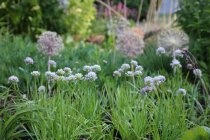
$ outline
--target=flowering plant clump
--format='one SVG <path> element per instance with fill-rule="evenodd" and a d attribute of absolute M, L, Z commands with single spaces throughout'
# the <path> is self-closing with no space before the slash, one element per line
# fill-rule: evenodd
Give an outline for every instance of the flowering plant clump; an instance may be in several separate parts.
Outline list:
<path fill-rule="evenodd" d="M 97 79 L 97 75 L 96 72 L 101 71 L 101 67 L 98 65 L 96 65 L 88 66 L 87 65 L 83 67 L 83 71 L 89 72 L 84 76 L 84 80 L 91 81 L 95 81 Z"/>
<path fill-rule="evenodd" d="M 151 92 L 152 91 L 166 81 L 166 80 L 165 76 L 159 75 L 158 76 L 152 77 L 148 76 L 144 78 L 144 83 L 146 86 L 142 88 L 140 92 L 144 94 L 148 92 Z"/>
<path fill-rule="evenodd" d="M 120 76 L 124 75 L 128 77 L 141 76 L 143 74 L 142 70 L 143 72 L 143 67 L 139 65 L 138 66 L 138 62 L 134 60 L 131 60 L 130 64 L 132 65 L 126 64 L 122 64 L 120 68 L 117 70 L 113 72 L 113 76 L 116 77 L 122 77 Z"/>
<path fill-rule="evenodd" d="M 62 39 L 56 32 L 46 31 L 41 34 L 41 36 L 39 36 L 38 42 L 39 46 L 38 44 L 38 50 L 44 54 L 48 56 L 53 56 L 58 54 L 64 47 L 64 45 Z"/>

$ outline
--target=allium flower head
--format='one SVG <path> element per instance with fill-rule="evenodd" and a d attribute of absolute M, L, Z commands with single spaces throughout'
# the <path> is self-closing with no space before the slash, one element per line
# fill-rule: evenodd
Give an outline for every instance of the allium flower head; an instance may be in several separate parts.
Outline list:
<path fill-rule="evenodd" d="M 183 57 L 183 51 L 179 49 L 178 49 L 173 52 L 173 56 L 176 58 L 177 57 Z"/>
<path fill-rule="evenodd" d="M 60 75 L 60 76 L 65 74 L 65 71 L 62 69 L 58 69 L 56 73 L 56 74 Z"/>
<path fill-rule="evenodd" d="M 71 68 L 67 67 L 66 66 L 63 70 L 66 72 L 64 73 L 71 74 L 72 73 Z"/>
<path fill-rule="evenodd" d="M 187 69 L 192 70 L 193 69 L 193 65 L 191 64 L 187 64 Z"/>
<path fill-rule="evenodd" d="M 177 90 L 176 95 L 177 95 L 181 94 L 185 96 L 187 93 L 185 89 L 181 88 Z"/>
<path fill-rule="evenodd" d="M 97 71 L 101 71 L 101 67 L 98 65 L 93 65 L 92 67 L 91 65 L 91 70 L 97 72 Z"/>
<path fill-rule="evenodd" d="M 202 75 L 202 71 L 199 69 L 193 69 L 193 73 L 196 77 L 200 78 Z"/>
<path fill-rule="evenodd" d="M 165 76 L 159 75 L 160 76 L 155 76 L 153 79 L 153 83 L 158 86 L 162 83 L 165 82 L 166 79 Z"/>
<path fill-rule="evenodd" d="M 116 43 L 116 47 L 120 52 L 126 56 L 131 57 L 132 57 L 132 58 L 137 56 L 138 55 L 143 53 L 144 45 L 144 43 L 143 38 L 136 33 L 130 29 L 129 29 L 125 31 L 123 31 L 117 35 Z"/>
<path fill-rule="evenodd" d="M 159 47 L 163 47 L 164 48 L 169 52 L 173 51 L 173 50 L 181 48 L 186 47 L 186 44 L 187 46 L 189 42 L 189 38 L 188 36 L 184 31 L 176 29 L 168 29 L 164 30 L 159 34 L 158 39 L 158 43 Z"/>
<path fill-rule="evenodd" d="M 143 71 L 143 67 L 139 65 L 137 67 L 136 65 L 135 71 Z"/>
<path fill-rule="evenodd" d="M 82 80 L 83 79 L 83 75 L 81 73 L 77 73 L 75 74 L 76 80 Z"/>
<path fill-rule="evenodd" d="M 32 76 L 36 77 L 40 76 L 40 72 L 38 71 L 32 71 L 31 74 Z"/>
<path fill-rule="evenodd" d="M 75 82 L 76 78 L 76 76 L 75 75 L 71 75 L 65 78 L 66 80 L 66 81 L 70 82 L 71 81 Z"/>
<path fill-rule="evenodd" d="M 146 94 L 147 92 L 151 92 L 155 89 L 154 88 L 153 86 L 146 86 L 142 88 L 140 92 L 143 94 Z"/>
<path fill-rule="evenodd" d="M 64 45 L 62 39 L 56 32 L 46 31 L 41 34 L 41 36 L 39 36 L 38 43 L 39 44 L 38 47 L 39 51 L 46 55 L 51 56 L 57 55 L 59 52 L 60 51 L 64 48 Z"/>
<path fill-rule="evenodd" d="M 139 76 L 142 75 L 142 71 L 135 71 L 134 74 L 135 76 Z"/>
<path fill-rule="evenodd" d="M 38 93 L 44 93 L 46 91 L 46 87 L 42 85 L 38 88 Z"/>
<path fill-rule="evenodd" d="M 117 71 L 114 71 L 113 74 L 114 77 L 121 77 L 121 72 Z"/>
<path fill-rule="evenodd" d="M 54 67 L 55 69 L 57 64 L 54 60 L 49 60 L 48 63 L 50 65 Z"/>
<path fill-rule="evenodd" d="M 8 82 L 14 84 L 19 82 L 19 81 L 18 77 L 13 75 L 14 76 L 10 76 L 8 79 Z"/>
<path fill-rule="evenodd" d="M 58 79 L 59 76 L 54 72 L 48 71 L 44 73 L 46 74 L 45 75 L 47 79 L 51 81 L 52 79 L 53 81 Z"/>
<path fill-rule="evenodd" d="M 170 65 L 171 65 L 172 68 L 181 68 L 182 66 L 180 62 L 181 61 L 176 60 L 178 59 L 173 59 Z"/>
<path fill-rule="evenodd" d="M 165 49 L 162 47 L 160 47 L 156 49 L 156 53 L 157 55 L 161 55 L 166 53 Z"/>
<path fill-rule="evenodd" d="M 34 60 L 30 57 L 26 57 L 24 60 L 25 64 L 29 65 L 30 63 L 31 65 L 34 64 Z"/>
<path fill-rule="evenodd" d="M 130 77 L 134 76 L 134 72 L 132 71 L 128 71 L 124 74 L 129 77 Z"/>
<path fill-rule="evenodd" d="M 88 71 L 88 75 L 87 73 L 84 78 L 85 78 L 85 80 L 91 81 L 95 81 L 97 78 L 97 76 L 95 72 L 90 71 L 89 73 Z"/>
<path fill-rule="evenodd" d="M 138 65 L 138 62 L 134 60 L 131 60 L 131 65 L 136 66 Z"/>
<path fill-rule="evenodd" d="M 121 68 L 123 71 L 129 69 L 130 69 L 130 65 L 128 64 L 122 64 Z"/>
<path fill-rule="evenodd" d="M 84 65 L 86 66 L 83 67 L 83 71 L 87 71 L 88 72 L 92 70 L 91 66 Z"/>
<path fill-rule="evenodd" d="M 144 78 L 144 83 L 147 85 L 152 85 L 153 83 L 153 78 L 149 76 L 148 76 Z"/>

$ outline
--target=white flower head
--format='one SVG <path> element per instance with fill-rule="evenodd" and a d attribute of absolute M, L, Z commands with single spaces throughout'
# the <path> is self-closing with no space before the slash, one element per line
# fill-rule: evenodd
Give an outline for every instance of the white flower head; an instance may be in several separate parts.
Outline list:
<path fill-rule="evenodd" d="M 92 67 L 91 65 L 91 70 L 97 72 L 97 71 L 101 71 L 101 67 L 98 65 L 93 65 Z"/>
<path fill-rule="evenodd" d="M 135 71 L 143 71 L 143 67 L 139 65 L 137 67 L 136 65 Z"/>
<path fill-rule="evenodd" d="M 60 76 L 65 74 L 65 71 L 62 69 L 58 69 L 56 73 L 57 75 L 61 75 Z"/>
<path fill-rule="evenodd" d="M 141 76 L 142 75 L 142 71 L 135 71 L 134 74 L 136 76 Z"/>
<path fill-rule="evenodd" d="M 121 77 L 121 72 L 119 71 L 114 71 L 113 74 L 114 77 Z"/>
<path fill-rule="evenodd" d="M 187 64 L 187 69 L 192 70 L 193 69 L 193 65 L 191 64 Z"/>
<path fill-rule="evenodd" d="M 165 49 L 162 47 L 160 47 L 156 49 L 156 53 L 157 55 L 161 55 L 166 53 Z"/>
<path fill-rule="evenodd" d="M 134 60 L 131 60 L 131 65 L 136 66 L 138 65 L 138 62 Z"/>
<path fill-rule="evenodd" d="M 173 54 L 174 57 L 183 57 L 183 51 L 179 49 L 178 49 L 174 51 Z"/>
<path fill-rule="evenodd" d="M 39 37 L 38 42 L 39 45 L 38 46 L 39 51 L 46 55 L 51 56 L 57 55 L 64 47 L 64 45 L 62 39 L 56 32 L 46 31 L 47 32 L 43 32 Z"/>
<path fill-rule="evenodd" d="M 40 76 L 40 72 L 38 71 L 33 71 L 32 70 L 31 75 L 35 77 L 39 77 Z"/>
<path fill-rule="evenodd" d="M 130 65 L 128 64 L 122 64 L 121 69 L 124 71 L 128 69 L 130 69 Z"/>
<path fill-rule="evenodd" d="M 71 68 L 67 67 L 66 66 L 63 70 L 66 72 L 64 73 L 71 74 L 72 73 Z"/>
<path fill-rule="evenodd" d="M 87 71 L 88 72 L 92 70 L 91 66 L 86 65 L 83 67 L 83 71 Z"/>
<path fill-rule="evenodd" d="M 153 86 L 146 86 L 142 88 L 140 92 L 143 94 L 146 94 L 147 92 L 151 92 L 155 89 L 154 88 Z"/>
<path fill-rule="evenodd" d="M 182 66 L 179 60 L 175 59 L 173 59 L 170 65 L 171 65 L 172 68 L 181 68 Z"/>
<path fill-rule="evenodd" d="M 69 82 L 69 81 L 73 81 L 73 83 L 76 79 L 76 76 L 74 75 L 70 75 L 64 79 Z"/>
<path fill-rule="evenodd" d="M 193 69 L 193 73 L 196 77 L 200 78 L 202 75 L 202 71 L 199 69 Z"/>
<path fill-rule="evenodd" d="M 165 82 L 166 79 L 165 76 L 159 75 L 160 76 L 155 76 L 153 79 L 153 83 L 158 86 L 162 83 Z"/>
<path fill-rule="evenodd" d="M 46 74 L 45 75 L 47 79 L 51 81 L 52 79 L 53 81 L 58 79 L 59 76 L 54 72 L 48 71 L 44 73 Z"/>
<path fill-rule="evenodd" d="M 81 73 L 77 73 L 75 74 L 76 80 L 82 80 L 83 79 L 83 75 Z"/>
<path fill-rule="evenodd" d="M 24 60 L 25 64 L 29 65 L 32 64 L 30 65 L 34 64 L 34 60 L 30 57 L 26 57 Z"/>
<path fill-rule="evenodd" d="M 55 80 L 60 81 L 66 81 L 66 76 L 65 78 L 62 74 L 61 76 L 57 76 Z"/>
<path fill-rule="evenodd" d="M 163 47 L 164 48 L 169 52 L 170 50 L 170 52 L 176 49 L 182 48 L 187 46 L 186 45 L 189 43 L 189 38 L 187 34 L 184 31 L 176 29 L 165 29 L 167 30 L 163 30 L 159 35 L 158 38 L 158 42 L 159 46 Z"/>
<path fill-rule="evenodd" d="M 144 78 L 144 83 L 147 85 L 153 85 L 153 81 L 154 79 L 152 77 L 148 76 Z"/>
<path fill-rule="evenodd" d="M 55 69 L 57 64 L 54 60 L 49 60 L 48 63 L 50 65 L 54 67 Z"/>
<path fill-rule="evenodd" d="M 134 76 L 134 72 L 132 71 L 128 71 L 124 74 L 129 77 L 130 77 Z"/>
<path fill-rule="evenodd" d="M 176 95 L 177 95 L 181 94 L 185 96 L 187 93 L 187 91 L 185 89 L 181 88 L 177 90 Z"/>
<path fill-rule="evenodd" d="M 14 84 L 19 82 L 19 81 L 18 77 L 13 75 L 14 76 L 10 76 L 8 79 L 8 82 Z"/>
<path fill-rule="evenodd" d="M 38 88 L 38 93 L 44 93 L 46 91 L 46 87 L 42 85 Z"/>
<path fill-rule="evenodd" d="M 85 80 L 94 81 L 97 79 L 97 76 L 95 72 L 90 71 L 89 73 L 88 71 L 88 75 L 87 73 L 84 78 Z"/>

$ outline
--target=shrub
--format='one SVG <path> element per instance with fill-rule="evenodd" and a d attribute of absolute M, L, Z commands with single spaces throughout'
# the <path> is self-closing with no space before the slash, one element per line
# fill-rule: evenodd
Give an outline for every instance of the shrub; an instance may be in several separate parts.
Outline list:
<path fill-rule="evenodd" d="M 180 1 L 180 9 L 177 13 L 177 17 L 178 25 L 182 27 L 185 32 L 190 36 L 190 49 L 191 51 L 199 61 L 203 68 L 210 74 L 210 66 L 209 68 L 210 60 L 209 56 L 210 54 L 210 42 L 209 38 L 210 34 L 209 28 L 210 24 L 210 16 L 209 18 L 210 10 L 210 0 L 202 0 L 186 1 L 182 0 L 184 1 Z"/>

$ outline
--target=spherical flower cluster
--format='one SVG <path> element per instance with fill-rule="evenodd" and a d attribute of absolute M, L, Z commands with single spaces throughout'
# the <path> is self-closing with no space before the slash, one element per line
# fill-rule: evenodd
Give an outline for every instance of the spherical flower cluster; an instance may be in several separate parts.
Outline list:
<path fill-rule="evenodd" d="M 114 77 L 121 77 L 121 72 L 117 71 L 114 71 L 113 74 Z"/>
<path fill-rule="evenodd" d="M 44 93 L 46 91 L 46 87 L 42 85 L 38 88 L 38 93 Z"/>
<path fill-rule="evenodd" d="M 46 31 L 41 34 L 41 36 L 39 36 L 38 43 L 39 44 L 38 47 L 39 51 L 46 55 L 51 56 L 57 55 L 59 52 L 60 51 L 63 49 L 64 45 L 62 39 L 56 32 Z"/>
<path fill-rule="evenodd" d="M 46 75 L 47 80 L 52 81 L 54 81 L 58 79 L 58 75 L 54 72 L 49 71 L 45 72 L 45 77 Z"/>
<path fill-rule="evenodd" d="M 39 77 L 40 76 L 40 72 L 38 71 L 33 71 L 32 70 L 31 75 L 35 77 Z"/>
<path fill-rule="evenodd" d="M 144 78 L 144 83 L 146 86 L 141 89 L 141 92 L 144 93 L 153 91 L 155 88 L 156 87 L 157 87 L 164 82 L 165 82 L 166 79 L 165 76 L 160 75 L 158 76 L 152 77 L 148 76 Z"/>
<path fill-rule="evenodd" d="M 48 63 L 50 65 L 55 68 L 56 68 L 57 63 L 53 60 L 49 60 Z"/>
<path fill-rule="evenodd" d="M 134 72 L 132 71 L 128 71 L 124 74 L 129 77 L 133 77 L 134 76 Z"/>
<path fill-rule="evenodd" d="M 161 55 L 166 53 L 165 49 L 162 47 L 160 47 L 156 49 L 156 53 L 157 55 Z"/>
<path fill-rule="evenodd" d="M 183 51 L 179 49 L 178 49 L 174 51 L 173 54 L 174 58 L 179 57 L 183 57 Z"/>
<path fill-rule="evenodd" d="M 202 71 L 199 69 L 193 69 L 193 73 L 196 77 L 201 78 L 202 74 Z"/>
<path fill-rule="evenodd" d="M 144 42 L 142 37 L 140 36 L 135 32 L 130 29 L 123 31 L 121 31 L 121 32 L 117 34 L 116 45 L 117 50 L 119 51 L 126 56 L 131 57 L 136 57 L 138 55 L 143 53 L 144 46 Z"/>
<path fill-rule="evenodd" d="M 77 73 L 76 75 L 75 73 L 76 80 L 83 80 L 83 75 L 81 73 Z"/>
<path fill-rule="evenodd" d="M 181 94 L 185 96 L 187 93 L 187 91 L 185 89 L 181 88 L 177 90 L 176 95 L 177 95 Z"/>
<path fill-rule="evenodd" d="M 69 75 L 69 76 L 65 78 L 67 82 L 73 81 L 74 83 L 76 80 L 76 76 L 74 75 Z"/>
<path fill-rule="evenodd" d="M 182 66 L 180 62 L 181 61 L 176 60 L 178 59 L 173 59 L 170 65 L 171 65 L 172 68 L 181 68 Z"/>
<path fill-rule="evenodd" d="M 134 60 L 131 60 L 131 65 L 136 66 L 134 67 L 138 66 L 138 62 Z"/>
<path fill-rule="evenodd" d="M 66 72 L 64 73 L 71 74 L 72 73 L 71 68 L 67 67 L 66 66 L 63 70 Z"/>
<path fill-rule="evenodd" d="M 187 46 L 189 42 L 189 38 L 187 34 L 184 31 L 176 29 L 168 29 L 164 30 L 159 34 L 158 39 L 158 43 L 159 47 L 163 47 L 164 48 L 169 52 L 173 51 L 174 50 L 182 48 Z"/>
<path fill-rule="evenodd" d="M 25 64 L 29 65 L 32 64 L 30 65 L 34 64 L 34 60 L 30 57 L 26 57 L 24 60 Z"/>
<path fill-rule="evenodd" d="M 18 83 L 19 81 L 18 77 L 13 75 L 14 76 L 10 76 L 8 79 L 8 82 L 14 84 Z"/>
<path fill-rule="evenodd" d="M 122 64 L 121 69 L 121 70 L 126 71 L 124 70 L 130 69 L 130 65 L 128 64 Z"/>
<path fill-rule="evenodd" d="M 60 76 L 65 74 L 65 71 L 62 69 L 58 69 L 56 73 L 57 75 L 61 75 Z"/>
<path fill-rule="evenodd" d="M 137 65 L 135 69 L 135 71 L 143 71 L 143 67 L 139 65 Z"/>
<path fill-rule="evenodd" d="M 91 71 L 89 72 L 84 76 L 84 80 L 93 81 L 95 81 L 97 78 L 97 76 L 95 72 Z"/>

